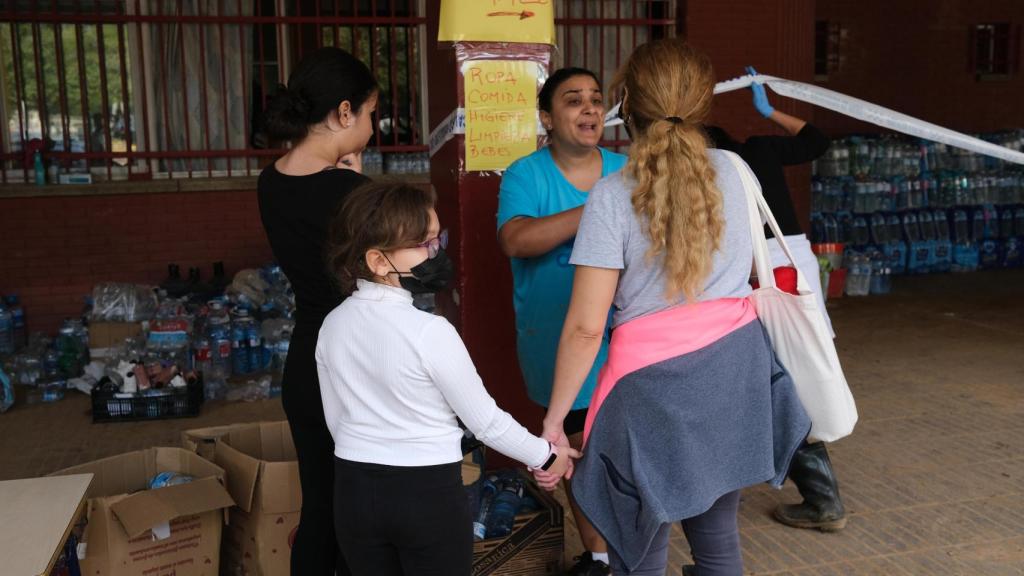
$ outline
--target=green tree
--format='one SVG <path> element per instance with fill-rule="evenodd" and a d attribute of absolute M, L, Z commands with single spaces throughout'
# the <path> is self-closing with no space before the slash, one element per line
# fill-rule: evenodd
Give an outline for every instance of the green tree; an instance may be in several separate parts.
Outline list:
<path fill-rule="evenodd" d="M 118 49 L 120 37 L 117 24 L 68 24 L 5 22 L 0 25 L 0 55 L 8 126 L 13 126 L 14 146 L 19 147 L 20 122 L 25 122 L 35 113 L 39 114 L 53 142 L 62 142 L 65 136 L 61 124 L 62 111 L 66 114 L 71 125 L 68 139 L 79 140 L 89 137 L 83 132 L 93 116 L 109 117 L 114 109 L 124 108 L 126 98 L 130 102 L 131 81 L 128 70 L 122 70 Z M 106 74 L 108 109 L 104 111 L 102 74 Z M 126 75 L 129 95 L 122 94 L 122 74 Z M 83 77 L 79 70 L 84 70 L 85 107 L 82 100 Z M 125 53 L 125 68 L 130 68 L 128 49 Z M 28 137 L 40 137 L 39 131 L 32 131 Z M 19 120 L 19 108 L 23 108 L 26 115 Z M 103 59 L 100 55 L 100 37 L 103 41 Z M 19 107 L 19 88 L 22 103 Z M 37 76 L 37 65 L 42 73 Z"/>

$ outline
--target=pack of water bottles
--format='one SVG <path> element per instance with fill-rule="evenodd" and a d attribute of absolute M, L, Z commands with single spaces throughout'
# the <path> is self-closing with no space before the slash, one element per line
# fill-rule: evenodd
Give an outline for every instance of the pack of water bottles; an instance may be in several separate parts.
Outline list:
<path fill-rule="evenodd" d="M 858 179 L 899 177 L 915 178 L 923 174 L 937 174 L 943 172 L 957 172 L 969 174 L 994 173 L 1019 170 L 1019 166 L 1000 159 L 939 143 L 898 135 L 888 134 L 884 135 L 856 135 L 834 141 L 827 152 L 813 164 L 814 175 L 822 177 L 842 177 L 851 176 Z M 1017 151 L 1024 151 L 1024 129 L 975 135 L 981 139 Z"/>
<path fill-rule="evenodd" d="M 168 264 L 168 276 L 153 293 L 155 300 L 155 313 L 148 319 L 142 350 L 120 346 L 110 361 L 111 365 L 121 361 L 139 361 L 140 355 L 202 375 L 206 399 L 224 399 L 229 397 L 229 379 L 235 379 L 247 386 L 250 375 L 258 384 L 253 390 L 268 390 L 261 397 L 273 396 L 274 386 L 264 386 L 258 373 L 283 367 L 282 355 L 286 352 L 294 311 L 294 297 L 287 279 L 277 265 L 240 271 L 232 282 L 225 276 L 223 263 L 216 261 L 210 281 L 202 281 L 199 268 L 189 268 L 188 279 L 182 278 L 177 264 Z M 249 400 L 254 394 L 233 395 Z"/>
<path fill-rule="evenodd" d="M 980 269 L 1015 268 L 1024 265 L 1024 205 L 1006 206 L 985 205 L 957 207 L 950 209 L 924 209 L 895 212 L 816 214 L 812 216 L 812 236 L 816 242 L 846 244 L 844 266 L 847 270 L 847 286 L 855 285 L 859 275 L 867 269 L 855 256 L 867 256 L 871 261 L 870 268 L 876 276 L 881 269 L 892 275 L 955 272 L 972 272 Z M 854 288 L 850 295 L 861 295 L 862 290 Z"/>
<path fill-rule="evenodd" d="M 858 214 L 867 214 L 879 211 L 895 211 L 926 208 L 950 208 L 960 206 L 1007 205 L 1024 204 L 1024 168 L 1019 172 L 1006 172 L 972 175 L 961 173 L 924 174 L 914 178 L 895 176 L 883 179 L 867 177 L 857 178 L 851 176 L 831 177 L 815 177 L 812 183 L 812 211 L 823 213 L 848 212 Z"/>
<path fill-rule="evenodd" d="M 540 492 L 527 476 L 512 470 L 506 470 L 483 477 L 476 483 L 468 488 L 473 519 L 474 546 L 473 573 L 507 576 L 518 574 L 559 574 L 564 538 L 561 507 Z"/>
<path fill-rule="evenodd" d="M 1024 239 L 1024 167 L 933 142 L 924 142 L 891 136 L 877 137 L 853 137 L 835 142 L 825 157 L 816 161 L 812 192 L 812 240 L 817 243 L 845 243 L 846 294 L 855 296 L 889 291 L 892 275 L 974 271 L 980 269 L 1021 267 Z M 981 136 L 985 139 L 1016 150 L 1024 149 L 1024 129 Z"/>
<path fill-rule="evenodd" d="M 176 264 L 168 265 L 168 277 L 159 287 L 111 282 L 95 285 L 80 319 L 66 319 L 55 336 L 34 332 L 29 339 L 24 310 L 16 294 L 0 298 L 0 362 L 13 386 L 23 387 L 27 403 L 61 400 L 68 389 L 78 389 L 95 396 L 98 392 L 104 411 L 100 419 L 120 419 L 195 415 L 203 399 L 254 400 L 278 396 L 294 324 L 295 296 L 282 269 L 274 264 L 239 272 L 229 284 L 222 263 L 217 262 L 210 282 L 201 281 L 198 267 L 189 269 L 189 279 L 183 279 Z M 97 365 L 89 372 L 90 360 Z M 182 378 L 170 384 L 176 374 Z"/>
<path fill-rule="evenodd" d="M 564 519 L 562 506 L 549 494 L 540 489 L 525 471 L 505 470 L 485 472 L 482 446 L 470 451 L 463 463 L 463 476 L 465 483 L 477 478 L 465 486 L 471 516 L 473 520 L 473 573 L 495 576 L 510 576 L 524 574 L 559 574 L 564 552 Z"/>
<path fill-rule="evenodd" d="M 197 325 L 193 342 L 192 355 L 195 368 L 205 375 L 207 399 L 243 398 L 248 400 L 257 399 L 261 392 L 266 389 L 266 398 L 280 395 L 280 384 L 294 328 L 295 299 L 290 284 L 279 266 L 269 265 L 257 271 L 249 270 L 240 272 L 222 297 L 211 299 L 197 310 Z M 229 380 L 242 381 L 241 386 L 247 386 L 245 393 L 230 394 Z M 269 382 L 262 377 L 270 375 Z"/>
<path fill-rule="evenodd" d="M 280 378 L 294 325 L 294 296 L 289 282 L 279 266 L 269 265 L 259 269 L 241 270 L 230 283 L 225 276 L 222 263 L 215 263 L 211 282 L 201 282 L 197 268 L 189 269 L 189 280 L 182 280 L 176 264 L 168 265 L 168 277 L 155 292 L 157 301 L 155 313 L 149 321 L 142 349 L 120 347 L 110 360 L 111 365 L 121 361 L 139 361 L 140 356 L 179 367 L 182 372 L 193 372 L 202 375 L 205 399 L 240 399 L 251 400 L 276 396 L 280 390 Z"/>
<path fill-rule="evenodd" d="M 429 155 L 425 152 L 403 153 L 390 153 L 386 155 L 382 154 L 378 148 L 367 148 L 362 155 L 362 167 L 363 173 L 372 175 L 387 174 L 427 174 L 430 170 Z"/>
<path fill-rule="evenodd" d="M 88 331 L 84 323 L 76 319 L 69 319 L 64 321 L 56 336 L 50 337 L 39 333 L 33 334 L 29 341 L 14 354 L 5 357 L 1 364 L 9 376 L 12 385 L 22 389 L 22 395 L 26 403 L 53 402 L 63 399 L 71 381 L 81 376 L 89 362 Z"/>

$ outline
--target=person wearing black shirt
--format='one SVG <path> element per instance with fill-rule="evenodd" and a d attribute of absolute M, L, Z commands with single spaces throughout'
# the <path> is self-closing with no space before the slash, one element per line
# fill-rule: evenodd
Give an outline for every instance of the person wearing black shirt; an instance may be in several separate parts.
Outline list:
<path fill-rule="evenodd" d="M 751 87 L 755 107 L 760 114 L 786 131 L 788 136 L 773 135 L 753 136 L 742 142 L 736 140 L 720 127 L 708 125 L 705 129 L 714 147 L 735 152 L 748 164 L 759 181 L 765 198 L 777 221 L 796 260 L 796 264 L 819 297 L 819 306 L 831 330 L 831 324 L 826 311 L 820 283 L 819 264 L 801 227 L 786 183 L 784 167 L 810 162 L 823 155 L 830 145 L 830 140 L 818 129 L 805 121 L 774 109 L 770 104 L 763 86 L 756 81 Z M 836 478 L 824 442 L 804 443 L 794 456 L 789 474 L 804 500 L 800 505 L 778 505 L 774 513 L 775 519 L 789 526 L 834 531 L 844 529 L 846 522 L 845 509 L 839 494 Z M 777 242 L 768 242 L 774 266 L 787 266 L 789 262 Z M 775 236 L 766 228 L 768 238 Z M 751 67 L 748 72 L 756 74 Z"/>
<path fill-rule="evenodd" d="M 373 132 L 372 115 L 377 103 L 378 86 L 367 66 L 342 49 L 322 48 L 306 56 L 291 74 L 287 87 L 282 86 L 269 102 L 264 116 L 270 138 L 293 143 L 291 150 L 261 172 L 257 187 L 260 216 L 275 258 L 290 281 L 296 297 L 295 326 L 282 379 L 282 402 L 292 433 L 298 459 L 302 500 L 300 520 L 291 552 L 291 574 L 298 576 L 347 576 L 351 573 L 337 546 L 333 513 L 334 467 L 334 442 L 325 421 L 314 355 L 319 331 L 325 316 L 343 301 L 326 268 L 324 249 L 329 223 L 343 197 L 369 179 L 361 174 L 361 155 Z"/>

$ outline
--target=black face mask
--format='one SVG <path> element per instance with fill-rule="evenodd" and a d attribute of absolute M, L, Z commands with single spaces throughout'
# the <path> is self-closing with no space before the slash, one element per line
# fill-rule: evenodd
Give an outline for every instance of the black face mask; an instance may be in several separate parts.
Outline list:
<path fill-rule="evenodd" d="M 453 265 L 443 248 L 439 250 L 435 257 L 426 260 L 406 273 L 400 272 L 392 265 L 394 272 L 398 274 L 401 287 L 413 294 L 422 294 L 438 292 L 447 287 L 453 275 Z M 410 277 L 404 274 L 413 274 Z"/>

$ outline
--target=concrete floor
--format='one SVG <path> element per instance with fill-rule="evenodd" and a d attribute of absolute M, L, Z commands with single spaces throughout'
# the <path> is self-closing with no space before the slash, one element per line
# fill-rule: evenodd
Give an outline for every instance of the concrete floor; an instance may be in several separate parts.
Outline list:
<path fill-rule="evenodd" d="M 1024 575 L 1024 303 L 1024 271 L 997 271 L 958 276 L 897 277 L 895 292 L 890 296 L 839 300 L 830 306 L 844 368 L 860 410 L 857 432 L 829 448 L 851 518 L 845 531 L 832 534 L 795 530 L 778 525 L 769 516 L 776 504 L 800 499 L 790 484 L 780 491 L 758 486 L 745 491 L 741 512 L 741 532 L 747 573 L 761 575 L 874 575 L 881 574 Z M 143 423 L 91 425 L 86 397 L 75 395 L 53 405 L 19 406 L 0 416 L 0 480 L 36 476 L 73 464 L 152 445 L 176 445 L 182 429 L 225 423 L 284 418 L 279 402 L 207 404 L 200 418 Z M 688 561 L 688 547 L 677 527 L 670 552 L 670 575 L 679 574 L 679 566 Z M 567 559 L 580 552 L 572 522 L 567 525 Z"/>

